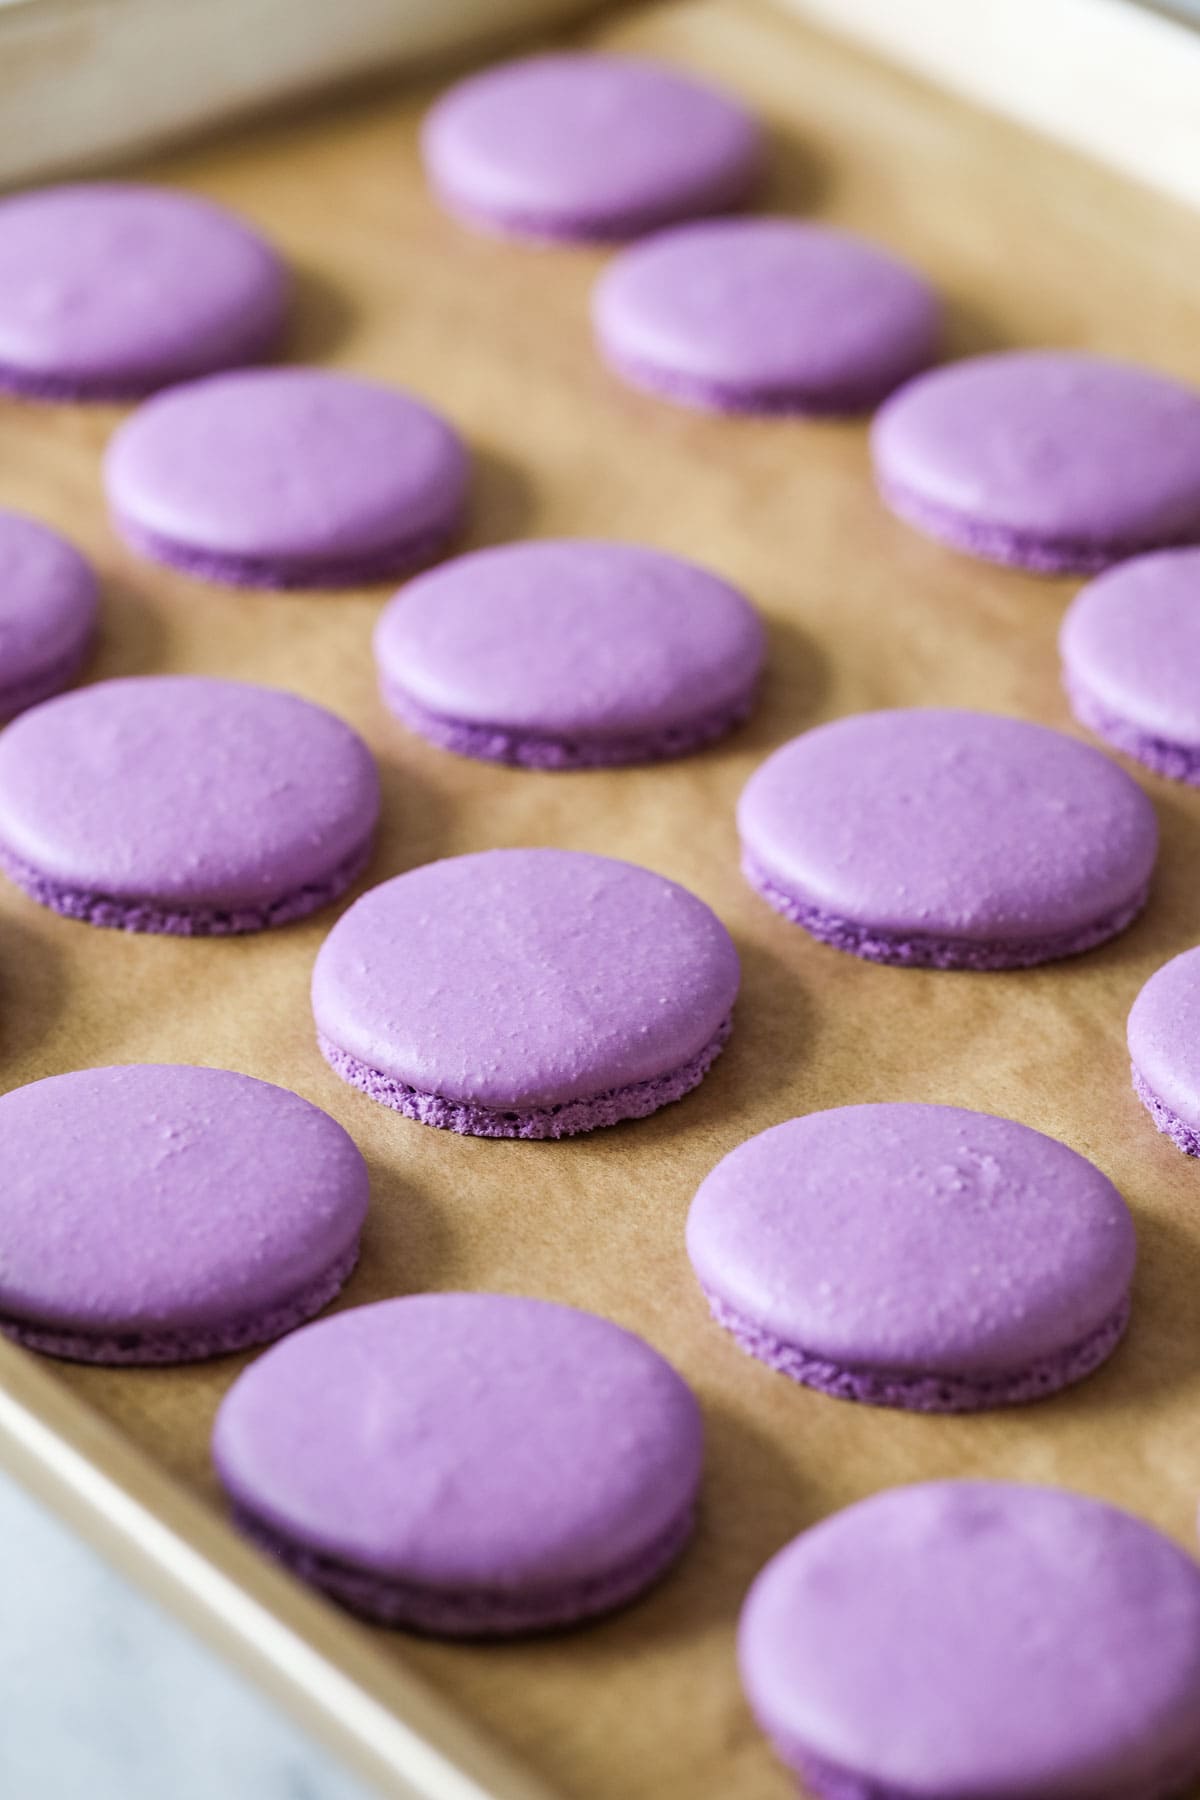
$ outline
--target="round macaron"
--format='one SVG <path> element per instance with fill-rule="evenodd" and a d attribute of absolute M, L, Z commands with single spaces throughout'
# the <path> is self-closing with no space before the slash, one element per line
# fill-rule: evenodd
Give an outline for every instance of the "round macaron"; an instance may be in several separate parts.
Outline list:
<path fill-rule="evenodd" d="M 542 769 L 569 769 L 629 763 L 684 755 L 718 738 L 744 719 L 752 706 L 765 651 L 764 631 L 755 611 L 732 586 L 693 564 L 656 550 L 608 542 L 565 540 L 510 544 L 462 557 L 409 583 L 384 612 L 375 633 L 375 651 L 385 703 L 409 727 L 443 748 L 483 759 Z"/>
<path fill-rule="evenodd" d="M 1082 1494 L 999 1482 L 948 1481 L 884 1490 L 811 1528 L 777 1554 L 758 1577 L 741 1612 L 738 1651 L 742 1680 L 752 1710 L 781 1758 L 820 1800 L 1175 1800 L 1200 1776 L 1200 1567 L 1174 1543 L 1137 1518 Z"/>
<path fill-rule="evenodd" d="M 615 371 L 637 388 L 686 405 L 721 411 L 848 414 L 870 409 L 900 383 L 928 365 L 936 355 L 942 322 L 939 300 L 925 279 L 880 248 L 847 233 L 781 218 L 706 220 L 663 232 L 622 252 L 598 281 L 592 317 L 602 354 Z"/>
<path fill-rule="evenodd" d="M 1041 1399 L 1087 1376 L 1111 1354 L 1127 1326 L 1136 1249 L 1133 1222 L 1121 1195 L 1100 1171 L 1068 1147 L 1019 1123 L 954 1107 L 911 1104 L 845 1106 L 790 1120 L 753 1137 L 726 1156 L 700 1186 L 687 1219 L 687 1253 L 715 1317 L 751 1355 L 796 1380 L 839 1398 L 926 1412 L 956 1412 Z"/>
<path fill-rule="evenodd" d="M 212 1445 L 217 1469 L 244 1528 L 286 1565 L 355 1611 L 380 1622 L 447 1636 L 508 1636 L 570 1625 L 628 1603 L 666 1571 L 690 1536 L 701 1471 L 703 1427 L 697 1402 L 680 1376 L 641 1339 L 603 1319 L 544 1301 L 492 1294 L 444 1293 L 399 1298 L 349 1311 L 300 1332 L 254 1363 L 233 1386 L 218 1413 Z"/>
<path fill-rule="evenodd" d="M 1200 947 L 1176 955 L 1149 978 L 1136 998 L 1128 1018 L 1127 1033 L 1134 1089 L 1153 1118 L 1156 1127 L 1189 1156 L 1200 1156 Z"/>
<path fill-rule="evenodd" d="M 422 1123 L 484 1137 L 559 1138 L 647 1115 L 687 1093 L 699 1083 L 727 1041 L 739 979 L 738 957 L 727 931 L 706 905 L 685 889 L 650 871 L 606 857 L 555 849 L 505 849 L 460 856 L 417 868 L 367 892 L 337 923 L 318 953 L 311 990 L 320 1048 L 337 1075 L 382 1103 Z"/>
<path fill-rule="evenodd" d="M 339 1291 L 355 1263 L 368 1200 L 367 1166 L 352 1140 L 333 1119 L 292 1092 L 241 1074 L 206 1067 L 135 1065 L 88 1069 L 41 1080 L 0 1097 L 0 1331 L 31 1348 L 76 1361 L 137 1364 L 174 1363 L 218 1355 L 279 1336 L 313 1316 Z"/>
<path fill-rule="evenodd" d="M 1142 551 L 1200 540 L 1200 394 L 1163 375 L 1096 356 L 1060 351 L 1020 351 L 973 358 L 924 374 L 892 396 L 873 422 L 872 449 L 877 481 L 887 505 L 915 528 L 977 557 L 1047 573 L 1092 572 Z"/>
<path fill-rule="evenodd" d="M 1150 801 L 1126 774 L 1102 754 L 1050 729 L 1012 718 L 961 711 L 910 709 L 854 715 L 811 730 L 774 753 L 752 776 L 737 807 L 745 875 L 769 905 L 822 941 L 874 961 L 946 969 L 996 970 L 1028 966 L 1083 952 L 1123 931 L 1144 906 L 1157 848 L 1157 824 Z"/>
<path fill-rule="evenodd" d="M 0 735 L 0 869 L 36 900 L 69 918 L 128 930 L 186 935 L 217 935 L 253 931 L 303 918 L 343 893 L 366 865 L 379 812 L 378 778 L 372 757 L 361 739 L 340 719 L 295 695 L 240 683 L 189 676 L 146 676 L 99 683 L 44 703 L 26 713 Z"/>
<path fill-rule="evenodd" d="M 72 545 L 46 526 L 22 515 L 0 510 L 0 722 L 66 687 L 83 667 L 93 637 L 98 601 L 97 580 L 89 564 Z"/>
<path fill-rule="evenodd" d="M 422 152 L 429 181 L 443 204 L 466 222 L 502 233 L 545 240 L 610 240 L 629 237 L 675 220 L 725 210 L 746 199 L 760 172 L 764 148 L 758 125 L 739 103 L 691 76 L 649 61 L 607 54 L 562 52 L 533 56 L 493 66 L 454 85 L 427 114 L 422 134 Z"/>
<path fill-rule="evenodd" d="M 443 548 L 463 516 L 468 476 L 466 452 L 457 434 L 440 416 L 404 392 L 336 373 L 304 367 L 240 371 L 178 386 L 142 405 L 116 432 L 105 455 L 104 479 L 115 526 L 132 548 L 149 558 L 214 581 L 253 587 L 332 587 L 380 579 L 428 561 Z"/>
<path fill-rule="evenodd" d="M 1200 786 L 1200 548 L 1158 552 L 1123 564 L 1082 589 L 1066 613 L 1059 638 L 1064 682 L 1075 716 L 1104 739 L 1160 774 Z"/>
<path fill-rule="evenodd" d="M 257 360 L 271 353 L 282 333 L 289 283 L 281 259 L 262 238 L 226 210 L 188 193 L 127 183 L 97 182 L 45 188 L 0 199 L 0 389 L 52 400 L 103 400 L 135 397 L 172 382 Z"/>

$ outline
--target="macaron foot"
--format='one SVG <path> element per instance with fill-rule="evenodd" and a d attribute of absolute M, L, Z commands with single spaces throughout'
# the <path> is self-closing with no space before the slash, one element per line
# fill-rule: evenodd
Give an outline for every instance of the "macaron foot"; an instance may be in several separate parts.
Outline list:
<path fill-rule="evenodd" d="M 357 1242 L 318 1277 L 290 1299 L 239 1322 L 206 1328 L 165 1330 L 161 1332 L 94 1334 L 35 1326 L 24 1321 L 0 1318 L 0 1333 L 28 1349 L 63 1360 L 101 1365 L 154 1366 L 206 1360 L 277 1339 L 315 1317 L 341 1290 L 357 1263 L 359 1251 Z"/>
<path fill-rule="evenodd" d="M 263 903 L 226 909 L 206 905 L 174 906 L 164 900 L 123 898 L 73 887 L 46 876 L 0 844 L 0 871 L 33 900 L 64 917 L 95 926 L 149 934 L 189 937 L 240 935 L 295 923 L 343 896 L 366 868 L 372 849 L 371 837 L 320 882 L 312 882 Z"/>
<path fill-rule="evenodd" d="M 411 1087 L 358 1060 L 322 1034 L 317 1035 L 320 1051 L 336 1075 L 374 1100 L 419 1123 L 472 1136 L 534 1140 L 559 1139 L 649 1115 L 678 1100 L 698 1086 L 726 1044 L 732 1029 L 732 1018 L 728 1016 L 706 1046 L 685 1064 L 668 1074 L 554 1106 L 503 1110 L 466 1101 L 456 1101 Z"/>
<path fill-rule="evenodd" d="M 1123 932 L 1143 910 L 1150 890 L 1147 883 L 1131 903 L 1089 924 L 1066 933 L 1039 938 L 990 942 L 983 940 L 907 934 L 902 936 L 824 911 L 785 892 L 753 857 L 743 856 L 742 870 L 751 886 L 777 912 L 821 942 L 864 959 L 893 966 L 990 972 L 1030 967 L 1087 952 Z"/>
<path fill-rule="evenodd" d="M 742 389 L 729 384 L 692 378 L 674 371 L 663 370 L 605 346 L 605 359 L 609 367 L 629 386 L 652 397 L 665 399 L 684 406 L 721 415 L 842 419 L 860 416 L 882 400 L 895 384 L 848 385 L 820 394 L 801 395 L 794 390 Z"/>
<path fill-rule="evenodd" d="M 1116 749 L 1136 760 L 1154 772 L 1169 779 L 1200 786 L 1200 747 L 1181 744 L 1146 732 L 1107 707 L 1088 689 L 1076 679 L 1065 684 L 1072 712 L 1077 720 Z"/>
<path fill-rule="evenodd" d="M 795 1770 L 816 1800 L 924 1800 L 910 1789 L 904 1789 L 864 1778 L 801 1747 L 797 1747 L 788 1754 L 788 1765 Z M 1195 1780 L 1195 1767 L 1190 1766 L 1178 1774 L 1136 1789 L 1121 1789 L 1120 1800 L 1184 1800 Z"/>
<path fill-rule="evenodd" d="M 1015 1371 L 974 1377 L 932 1373 L 927 1374 L 847 1367 L 811 1353 L 770 1333 L 706 1289 L 705 1294 L 714 1318 L 748 1354 L 791 1379 L 837 1399 L 927 1413 L 959 1413 L 1017 1405 L 1046 1398 L 1088 1377 L 1110 1357 L 1127 1329 L 1131 1310 L 1128 1296 L 1111 1316 L 1079 1343 Z"/>
<path fill-rule="evenodd" d="M 370 1621 L 431 1636 L 470 1639 L 508 1638 L 565 1629 L 628 1605 L 667 1573 L 685 1549 L 694 1528 L 694 1510 L 684 1510 L 656 1542 L 618 1569 L 541 1595 L 440 1591 L 364 1571 L 282 1539 L 241 1508 L 234 1507 L 235 1522 L 246 1536 L 304 1581 L 324 1591 L 350 1611 Z"/>
<path fill-rule="evenodd" d="M 363 556 L 350 556 L 322 563 L 290 563 L 285 559 L 228 555 L 181 542 L 146 529 L 121 513 L 114 513 L 114 523 L 129 548 L 146 559 L 201 580 L 229 586 L 268 590 L 326 589 L 357 586 L 414 573 L 436 559 L 446 547 L 452 534 L 450 530 L 429 531 Z"/>
<path fill-rule="evenodd" d="M 31 373 L 0 362 L 0 393 L 15 399 L 62 404 L 126 404 L 142 400 L 166 385 L 161 375 L 151 375 L 129 380 L 56 374 L 46 371 Z M 273 321 L 254 343 L 245 345 L 220 367 L 229 371 L 256 366 L 269 360 L 276 347 L 279 334 L 278 325 Z M 187 379 L 186 372 L 178 378 Z"/>
<path fill-rule="evenodd" d="M 879 479 L 877 483 L 881 499 L 896 516 L 926 536 L 978 559 L 1043 575 L 1097 574 L 1114 564 L 1160 546 L 1156 542 L 1099 544 L 1065 538 L 1040 537 L 974 519 L 929 501 L 896 481 Z"/>
<path fill-rule="evenodd" d="M 753 689 L 735 704 L 703 715 L 690 724 L 616 738 L 590 740 L 528 732 L 456 720 L 430 711 L 390 683 L 384 689 L 385 705 L 409 729 L 438 747 L 469 758 L 543 771 L 565 771 L 622 766 L 669 760 L 689 755 L 724 737 L 748 718 L 756 698 Z"/>
<path fill-rule="evenodd" d="M 1132 1083 L 1135 1092 L 1143 1105 L 1150 1114 L 1156 1129 L 1171 1140 L 1185 1155 L 1200 1158 L 1200 1132 L 1190 1126 L 1158 1097 L 1146 1082 L 1136 1065 L 1131 1065 Z"/>

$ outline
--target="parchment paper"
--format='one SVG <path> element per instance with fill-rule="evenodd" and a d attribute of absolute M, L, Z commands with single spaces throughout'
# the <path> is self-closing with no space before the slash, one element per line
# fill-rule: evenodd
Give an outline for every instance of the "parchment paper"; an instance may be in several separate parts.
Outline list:
<path fill-rule="evenodd" d="M 819 720 L 870 707 L 917 704 L 979 706 L 1073 729 L 1058 687 L 1055 630 L 1073 586 L 988 568 L 927 543 L 887 516 L 871 491 L 864 425 L 714 420 L 628 394 L 597 365 L 586 313 L 599 252 L 519 248 L 470 235 L 437 213 L 422 187 L 413 141 L 425 94 L 393 93 L 241 134 L 145 171 L 230 202 L 269 230 L 302 269 L 292 354 L 411 385 L 459 422 L 479 457 L 470 545 L 525 535 L 598 534 L 644 541 L 695 556 L 746 587 L 771 622 L 771 668 L 764 700 L 750 726 L 704 755 L 652 770 L 564 775 L 509 772 L 456 759 L 407 736 L 376 701 L 367 637 L 386 591 L 284 597 L 223 591 L 137 562 L 109 533 L 99 492 L 98 455 L 118 411 L 0 406 L 0 500 L 59 524 L 96 558 L 105 576 L 104 637 L 91 676 L 188 669 L 285 685 L 335 708 L 367 735 L 384 770 L 385 822 L 369 883 L 434 857 L 495 845 L 553 844 L 612 853 L 663 871 L 709 900 L 736 935 L 745 969 L 733 1042 L 698 1093 L 651 1119 L 554 1146 L 464 1140 L 402 1121 L 337 1082 L 316 1053 L 306 993 L 313 954 L 335 915 L 240 941 L 183 942 L 102 932 L 53 918 L 6 887 L 0 893 L 0 1076 L 6 1086 L 86 1064 L 161 1058 L 227 1065 L 291 1086 L 343 1120 L 371 1160 L 375 1196 L 363 1261 L 344 1304 L 420 1288 L 493 1287 L 589 1306 L 643 1333 L 692 1379 L 707 1409 L 709 1452 L 702 1526 L 677 1575 L 624 1615 L 577 1634 L 516 1647 L 462 1649 L 375 1632 L 378 1654 L 413 1664 L 577 1800 L 776 1800 L 793 1792 L 752 1726 L 734 1676 L 733 1625 L 748 1580 L 782 1542 L 829 1511 L 890 1482 L 961 1473 L 1063 1483 L 1133 1508 L 1190 1545 L 1200 1484 L 1200 1170 L 1157 1136 L 1129 1088 L 1122 1027 L 1130 1001 L 1155 966 L 1200 938 L 1200 796 L 1144 775 L 1163 822 L 1162 859 L 1148 913 L 1111 947 L 1037 972 L 980 976 L 883 970 L 819 946 L 764 907 L 738 875 L 732 807 L 745 778 L 770 749 Z M 1111 1173 L 1137 1213 L 1142 1259 L 1131 1335 L 1108 1367 L 1067 1396 L 1018 1410 L 946 1421 L 856 1407 L 806 1392 L 753 1363 L 710 1322 L 684 1256 L 681 1225 L 695 1185 L 724 1152 L 765 1126 L 819 1106 L 884 1098 L 953 1102 L 1007 1114 L 1059 1136 Z M 951 351 L 1039 341 L 1121 353 L 1200 381 L 1200 220 L 838 47 L 760 4 L 718 0 L 620 16 L 600 39 L 705 69 L 757 103 L 777 133 L 769 205 L 858 227 L 910 256 L 941 283 L 952 307 Z M 211 1415 L 242 1359 L 192 1369 L 113 1373 L 62 1366 L 61 1377 L 219 1508 L 206 1453 Z"/>

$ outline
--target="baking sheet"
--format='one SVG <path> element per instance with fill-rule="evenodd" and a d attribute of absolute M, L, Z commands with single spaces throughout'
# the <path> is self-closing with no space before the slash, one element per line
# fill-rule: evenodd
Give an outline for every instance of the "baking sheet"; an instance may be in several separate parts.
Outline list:
<path fill-rule="evenodd" d="M 400 92 L 241 133 L 143 171 L 229 202 L 268 229 L 302 270 L 292 354 L 413 386 L 463 427 L 479 458 L 470 546 L 526 535 L 597 534 L 643 541 L 700 558 L 750 592 L 771 626 L 771 673 L 757 716 L 723 746 L 659 769 L 562 775 L 510 772 L 449 757 L 406 735 L 376 700 L 368 641 L 385 589 L 312 596 L 229 593 L 138 562 L 111 537 L 99 495 L 98 456 L 118 410 L 0 406 L 0 500 L 58 524 L 96 558 L 105 579 L 104 637 L 91 676 L 190 670 L 285 685 L 335 708 L 366 734 L 382 765 L 386 816 L 369 883 L 433 858 L 492 845 L 556 844 L 628 857 L 687 884 L 714 906 L 738 939 L 745 979 L 732 1043 L 697 1093 L 653 1118 L 557 1145 L 464 1140 L 403 1121 L 337 1082 L 314 1046 L 306 988 L 313 955 L 335 914 L 244 940 L 183 942 L 98 931 L 55 918 L 6 887 L 0 893 L 0 1074 L 6 1087 L 72 1067 L 131 1059 L 221 1064 L 288 1085 L 339 1117 L 370 1158 L 374 1199 L 363 1259 L 342 1304 L 423 1288 L 492 1287 L 589 1306 L 642 1333 L 690 1378 L 705 1403 L 709 1448 L 702 1525 L 677 1573 L 622 1616 L 565 1637 L 500 1648 L 448 1646 L 358 1627 L 298 1593 L 225 1533 L 206 1448 L 213 1411 L 246 1358 L 189 1369 L 110 1372 L 3 1357 L 28 1406 L 0 1412 L 0 1454 L 44 1472 L 66 1434 L 249 1599 L 241 1629 L 295 1699 L 303 1687 L 271 1639 L 270 1618 L 402 1712 L 413 1671 L 572 1800 L 782 1800 L 794 1791 L 754 1729 L 735 1682 L 732 1630 L 747 1582 L 782 1542 L 831 1510 L 889 1483 L 959 1473 L 1062 1483 L 1131 1507 L 1190 1545 L 1200 1484 L 1200 1170 L 1157 1136 L 1129 1089 L 1122 1028 L 1130 1000 L 1155 966 L 1200 938 L 1200 796 L 1144 775 L 1164 828 L 1161 864 L 1148 912 L 1114 945 L 1043 971 L 980 976 L 880 969 L 819 946 L 769 911 L 738 876 L 733 807 L 742 783 L 768 750 L 817 721 L 871 707 L 920 704 L 992 708 L 1072 729 L 1057 683 L 1055 629 L 1074 584 L 986 568 L 925 542 L 886 515 L 872 493 L 863 425 L 709 419 L 634 396 L 603 372 L 590 345 L 586 305 L 601 253 L 516 247 L 467 234 L 436 212 L 418 175 L 414 133 L 427 93 Z M 948 1420 L 854 1407 L 799 1389 L 748 1359 L 710 1322 L 683 1255 L 682 1226 L 691 1193 L 716 1159 L 756 1130 L 819 1106 L 888 1098 L 950 1102 L 1008 1114 L 1060 1137 L 1108 1171 L 1136 1210 L 1142 1252 L 1132 1330 L 1113 1363 L 1071 1394 L 1012 1412 Z M 767 204 L 863 230 L 912 257 L 946 289 L 954 353 L 1036 341 L 1122 353 L 1200 382 L 1200 219 L 838 46 L 757 1 L 716 0 L 620 15 L 588 36 L 708 71 L 760 107 L 777 138 Z M 117 1429 L 81 1429 L 74 1396 Z M 170 1562 L 147 1537 L 144 1564 Z"/>

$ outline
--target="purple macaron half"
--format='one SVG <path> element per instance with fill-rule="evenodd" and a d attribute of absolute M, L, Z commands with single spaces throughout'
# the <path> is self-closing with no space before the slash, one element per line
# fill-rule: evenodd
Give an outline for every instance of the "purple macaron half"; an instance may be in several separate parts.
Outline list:
<path fill-rule="evenodd" d="M 247 1534 L 289 1568 L 352 1610 L 376 1622 L 447 1637 L 507 1637 L 573 1625 L 631 1602 L 674 1564 L 691 1533 L 701 1472 L 702 1426 L 698 1404 L 682 1378 L 644 1341 L 606 1320 L 546 1301 L 494 1294 L 444 1293 L 406 1297 L 348 1311 L 297 1333 L 254 1363 L 231 1388 L 218 1413 L 212 1444 L 217 1471 Z"/>
<path fill-rule="evenodd" d="M 1019 1123 L 955 1107 L 909 1104 L 846 1106 L 787 1121 L 737 1146 L 705 1179 L 692 1202 L 687 1225 L 688 1256 L 715 1317 L 751 1355 L 796 1380 L 838 1398 L 925 1412 L 958 1412 L 1040 1399 L 1086 1377 L 1113 1352 L 1127 1325 L 1136 1251 L 1133 1220 L 1120 1194 L 1097 1168 L 1066 1146 Z"/>
<path fill-rule="evenodd" d="M 592 540 L 552 540 L 506 545 L 461 557 L 407 584 L 381 616 L 373 641 L 383 697 L 392 712 L 428 740 L 460 754 L 532 769 L 568 769 L 610 766 L 684 755 L 716 740 L 745 718 L 753 705 L 765 652 L 765 635 L 757 613 L 734 587 L 694 564 L 654 549 Z"/>
<path fill-rule="evenodd" d="M 91 566 L 70 543 L 41 523 L 19 514 L 0 510 L 0 721 L 4 721 L 66 688 L 84 666 L 93 638 L 98 604 L 98 584 Z"/>
<path fill-rule="evenodd" d="M 355 1264 L 368 1198 L 367 1165 L 346 1132 L 324 1112 L 283 1088 L 226 1070 L 178 1065 L 129 1065 L 82 1070 L 37 1081 L 0 1097 L 0 1330 L 25 1346 L 60 1358 L 106 1364 L 170 1364 L 221 1355 L 280 1336 L 313 1316 L 336 1295 Z"/>
<path fill-rule="evenodd" d="M 1027 721 L 966 711 L 911 709 L 854 715 L 815 728 L 776 751 L 752 776 L 739 801 L 738 820 L 746 878 L 773 908 L 823 942 L 880 963 L 944 969 L 997 970 L 1024 967 L 1084 952 L 1125 930 L 1145 904 L 1157 849 L 1157 823 L 1152 805 L 1136 784 L 1110 759 L 1064 735 Z"/>
<path fill-rule="evenodd" d="M 431 108 L 422 129 L 421 149 L 430 185 L 445 207 L 470 225 L 508 235 L 546 241 L 603 241 L 627 238 L 678 219 L 727 210 L 745 200 L 760 174 L 764 144 L 757 124 L 738 102 L 692 76 L 651 61 L 602 53 L 554 52 L 497 64 L 457 83 Z"/>
<path fill-rule="evenodd" d="M 700 898 L 655 873 L 611 858 L 557 849 L 503 849 L 455 857 L 412 870 L 369 891 L 343 915 L 320 948 L 313 974 L 312 999 L 320 1049 L 338 1076 L 376 1100 L 426 1125 L 487 1137 L 555 1139 L 649 1115 L 696 1088 L 727 1042 L 739 979 L 739 960 L 727 930 Z"/>
<path fill-rule="evenodd" d="M 347 586 L 406 572 L 439 555 L 463 519 L 468 481 L 468 458 L 458 434 L 439 414 L 401 390 L 325 370 L 293 367 L 242 371 L 175 386 L 142 405 L 118 428 L 105 454 L 104 479 L 112 517 L 119 532 L 137 553 L 202 578 L 231 585 L 270 588 Z"/>
<path fill-rule="evenodd" d="M 917 529 L 971 555 L 1044 573 L 1091 573 L 1143 551 L 1200 541 L 1200 393 L 1160 373 L 1078 351 L 1010 351 L 961 361 L 919 376 L 892 396 L 872 423 L 872 451 L 878 487 L 890 508 Z"/>
<path fill-rule="evenodd" d="M 665 231 L 623 250 L 601 277 L 593 297 L 593 322 L 602 354 L 613 369 L 633 386 L 669 400 L 719 412 L 850 414 L 868 410 L 936 357 L 943 315 L 936 292 L 917 272 L 864 238 L 782 217 L 700 221 Z"/>
<path fill-rule="evenodd" d="M 1099 736 L 1162 776 L 1200 786 L 1200 549 L 1161 551 L 1125 562 L 1082 589 L 1070 606 L 1061 625 L 1060 644 L 1064 684 L 1075 716 Z"/>
<path fill-rule="evenodd" d="M 1128 1017 L 1127 1035 L 1134 1089 L 1159 1130 L 1188 1156 L 1200 1157 L 1200 947 L 1176 956 L 1155 972 L 1140 990 Z"/>
<path fill-rule="evenodd" d="M 0 869 L 32 898 L 68 918 L 133 931 L 202 937 L 256 931 L 305 917 L 342 894 L 365 868 L 380 807 L 377 771 L 367 746 L 342 720 L 295 695 L 246 684 L 189 676 L 143 676 L 94 684 L 30 709 L 0 735 Z"/>
<path fill-rule="evenodd" d="M 97 401 L 135 398 L 173 382 L 257 361 L 272 353 L 282 334 L 290 284 L 282 260 L 259 235 L 225 209 L 190 193 L 130 183 L 92 182 L 45 188 L 0 199 L 0 389 L 38 399 Z"/>
<path fill-rule="evenodd" d="M 819 1800 L 1180 1800 L 1200 1775 L 1200 1564 L 1150 1525 L 1097 1499 L 1055 1489 L 990 1481 L 940 1481 L 882 1491 L 811 1527 L 774 1557 L 751 1587 L 739 1625 L 738 1658 L 747 1701 L 783 1761 Z"/>

